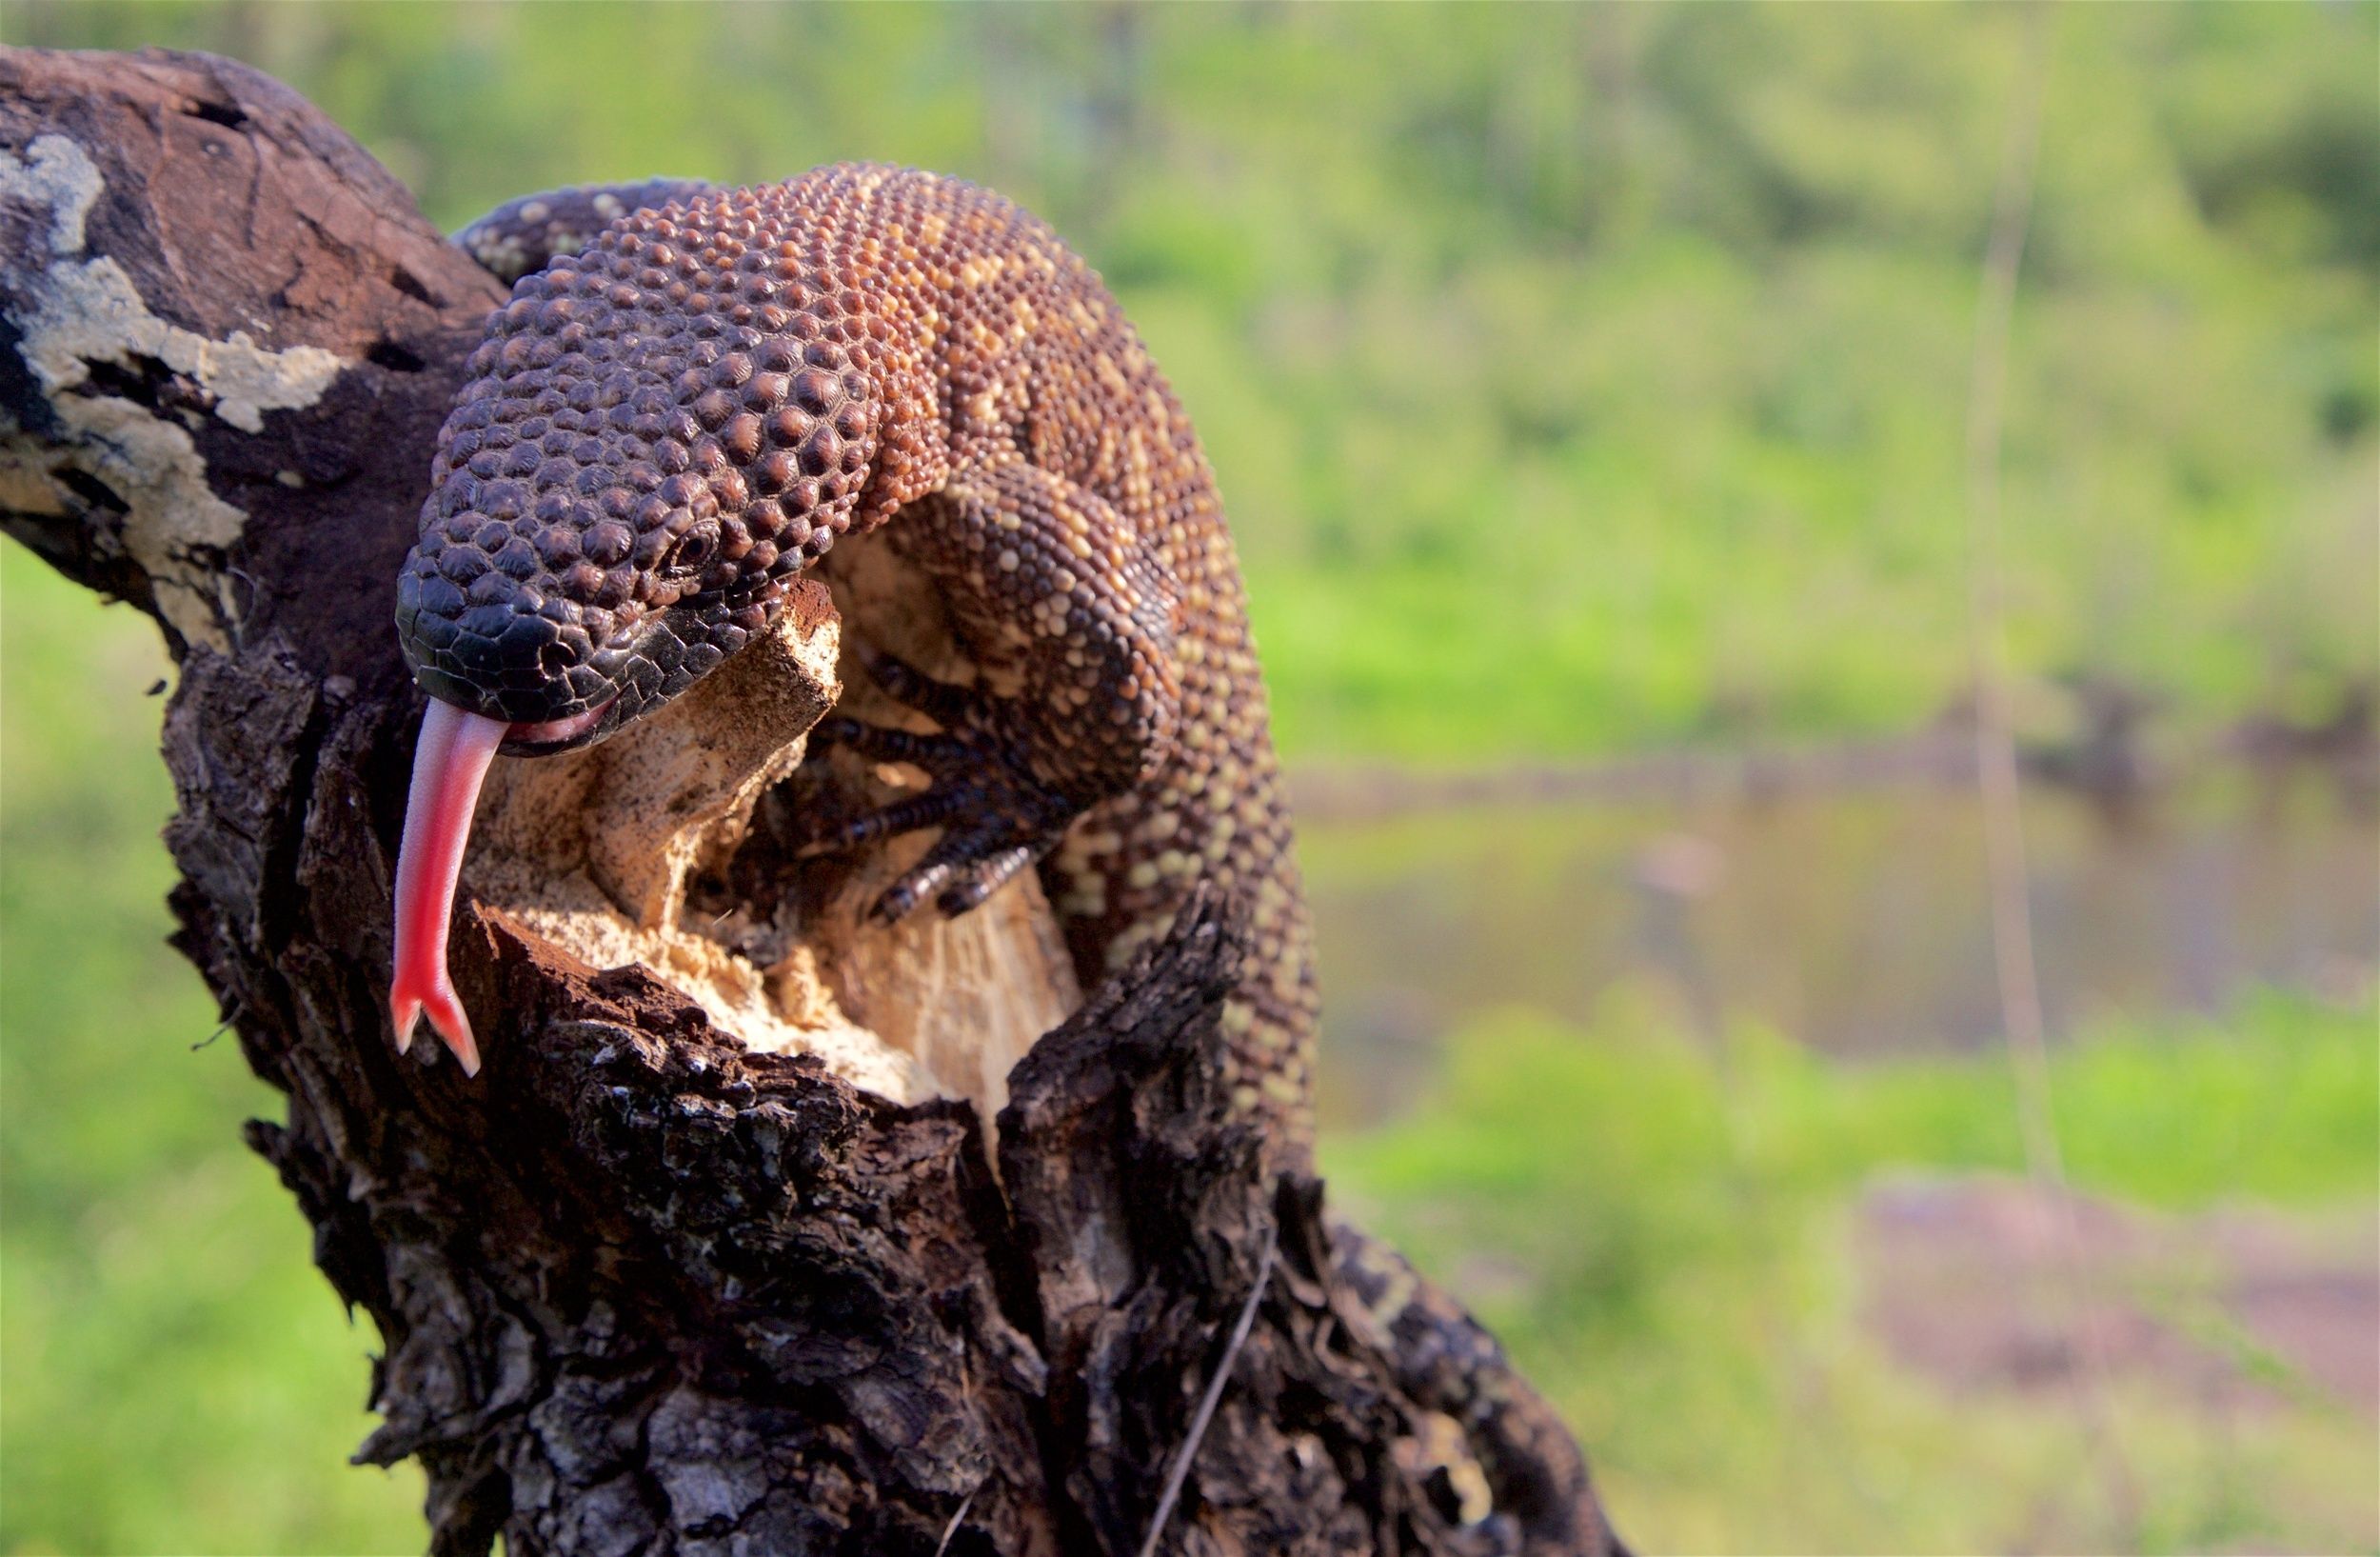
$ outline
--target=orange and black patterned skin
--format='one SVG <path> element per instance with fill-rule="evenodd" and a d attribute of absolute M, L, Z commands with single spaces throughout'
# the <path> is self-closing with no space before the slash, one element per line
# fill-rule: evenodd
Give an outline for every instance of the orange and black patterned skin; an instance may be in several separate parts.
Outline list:
<path fill-rule="evenodd" d="M 925 769 L 928 790 L 831 832 L 842 845 L 935 825 L 942 836 L 879 907 L 890 918 L 933 899 L 944 913 L 971 908 L 1018 869 L 1036 862 L 1088 986 L 1162 930 L 1201 880 L 1241 897 L 1254 948 L 1227 1013 L 1238 1100 L 1303 1152 L 1317 1006 L 1307 923 L 1236 559 L 1211 472 L 1184 412 L 1103 284 L 1046 226 L 1001 197 L 963 182 L 894 167 L 838 164 L 777 185 L 726 191 L 673 181 L 534 196 L 502 209 L 457 236 L 499 274 L 543 262 L 495 315 L 440 441 L 421 537 L 401 576 L 398 622 L 409 663 L 431 693 L 507 722 L 537 723 L 605 710 L 580 740 L 599 739 L 678 693 L 765 628 L 788 583 L 847 534 L 889 524 L 885 541 L 937 585 L 966 650 L 1010 696 L 936 684 L 896 662 L 876 667 L 885 689 L 942 727 L 930 736 L 830 719 L 814 739 Z"/>

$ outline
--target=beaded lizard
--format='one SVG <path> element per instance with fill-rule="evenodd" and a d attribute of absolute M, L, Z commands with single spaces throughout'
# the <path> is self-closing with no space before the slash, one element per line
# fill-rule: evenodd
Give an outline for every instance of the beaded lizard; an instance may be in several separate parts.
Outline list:
<path fill-rule="evenodd" d="M 490 323 L 439 441 L 419 538 L 399 577 L 396 621 L 407 663 L 432 700 L 420 740 L 400 868 L 392 1014 L 401 1049 L 423 1011 L 469 1070 L 477 1048 L 444 966 L 447 917 L 479 781 L 496 750 L 530 755 L 596 742 L 673 697 L 768 628 L 792 580 L 846 535 L 875 529 L 940 590 L 962 645 L 981 667 L 1014 677 L 1015 696 L 942 684 L 882 656 L 868 667 L 884 689 L 941 727 L 932 736 L 830 718 L 812 739 L 925 770 L 930 788 L 826 831 L 836 848 L 934 826 L 942 836 L 875 906 L 888 922 L 932 899 L 943 913 L 962 913 L 1037 862 L 1086 988 L 1166 928 L 1201 879 L 1241 898 L 1252 947 L 1226 1011 L 1235 1100 L 1303 1149 L 1316 1007 L 1309 935 L 1238 567 L 1211 472 L 1184 412 L 1101 281 L 1048 227 L 1001 197 L 962 181 L 883 165 L 835 165 L 774 185 L 734 190 L 675 181 L 562 191 L 511 202 L 455 239 L 515 288 Z"/>

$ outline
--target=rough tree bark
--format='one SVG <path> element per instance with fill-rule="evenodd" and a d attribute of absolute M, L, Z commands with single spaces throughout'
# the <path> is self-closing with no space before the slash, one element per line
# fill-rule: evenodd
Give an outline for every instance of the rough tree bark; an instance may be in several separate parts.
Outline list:
<path fill-rule="evenodd" d="M 1024 1054 L 990 1133 L 997 1085 L 865 1090 L 813 1053 L 763 1053 L 722 1028 L 720 987 L 679 954 L 700 938 L 674 920 L 689 884 L 744 926 L 830 922 L 839 886 L 774 851 L 767 814 L 677 848 L 670 867 L 625 883 L 590 859 L 605 932 L 571 940 L 554 905 L 512 906 L 477 865 L 455 945 L 459 987 L 475 1011 L 504 1013 L 482 1078 L 391 1049 L 385 1010 L 391 869 L 419 703 L 395 653 L 388 596 L 426 489 L 429 446 L 499 286 L 432 230 L 389 174 L 302 98 L 248 68 L 202 55 L 0 52 L 0 525 L 66 573 L 156 617 L 180 666 L 163 747 L 176 783 L 177 944 L 205 973 L 255 1071 L 288 1094 L 288 1122 L 247 1127 L 309 1219 L 321 1269 L 386 1338 L 365 1461 L 421 1460 L 433 1551 L 533 1553 L 1136 1552 L 1244 1306 L 1254 1312 L 1160 1547 L 1188 1552 L 1590 1552 L 1615 1549 L 1573 1443 L 1485 1334 L 1389 1251 L 1325 1215 L 1318 1182 L 1271 1172 L 1211 1083 L 1235 917 L 1210 900 Z M 918 1028 L 919 946 L 858 948 L 820 928 L 787 964 L 883 1028 Z M 1046 916 L 1029 898 L 951 978 L 937 1011 L 982 1011 L 987 983 L 1034 984 Z M 784 648 L 830 700 L 837 611 L 820 588 L 793 616 Z M 749 946 L 702 943 L 752 991 Z M 1072 993 L 1027 990 L 996 1027 Z M 911 1070 L 955 1069 L 913 1038 Z"/>

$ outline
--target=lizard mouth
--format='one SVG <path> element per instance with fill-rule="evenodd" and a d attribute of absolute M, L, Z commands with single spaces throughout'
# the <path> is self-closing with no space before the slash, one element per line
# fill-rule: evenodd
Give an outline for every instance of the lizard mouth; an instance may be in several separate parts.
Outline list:
<path fill-rule="evenodd" d="M 597 731 L 619 700 L 616 695 L 581 713 L 559 719 L 533 723 L 514 722 L 506 726 L 502 747 L 505 755 L 542 755 L 570 749 Z"/>
<path fill-rule="evenodd" d="M 446 952 L 453 902 L 477 801 L 488 767 L 500 749 L 526 754 L 563 749 L 598 727 L 612 709 L 611 700 L 565 720 L 517 724 L 488 717 L 435 697 L 429 701 L 418 743 L 398 861 L 394 906 L 394 958 L 389 1002 L 397 1050 L 406 1051 L 424 1014 L 469 1076 L 478 1073 L 480 1059 L 470 1023 L 451 985 Z"/>

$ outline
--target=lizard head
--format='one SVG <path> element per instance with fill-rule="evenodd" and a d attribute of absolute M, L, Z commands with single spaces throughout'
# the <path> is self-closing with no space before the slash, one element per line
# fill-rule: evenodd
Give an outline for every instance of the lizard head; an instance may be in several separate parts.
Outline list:
<path fill-rule="evenodd" d="M 466 366 L 467 381 L 441 431 L 419 534 L 398 579 L 396 623 L 407 665 L 433 700 L 419 748 L 399 868 L 396 1014 L 401 1046 L 423 1004 L 460 1056 L 469 1048 L 468 1029 L 445 985 L 446 919 L 478 788 L 492 755 L 555 752 L 601 740 L 672 699 L 769 628 L 794 579 L 849 527 L 877 448 L 867 363 L 876 348 L 850 289 L 822 279 L 823 257 L 777 241 L 771 190 L 738 190 L 625 216 L 586 248 L 520 280 Z"/>
<path fill-rule="evenodd" d="M 418 540 L 400 574 L 396 623 L 408 667 L 431 696 L 507 726 L 506 751 L 549 751 L 597 741 L 677 695 L 768 627 L 792 579 L 848 529 L 875 451 L 875 415 L 863 355 L 871 344 L 843 295 L 817 282 L 813 265 L 759 236 L 769 225 L 765 191 L 726 191 L 623 219 L 586 249 L 520 281 L 466 369 L 470 376 L 441 432 Z"/>

